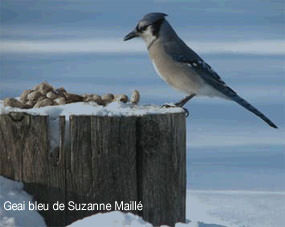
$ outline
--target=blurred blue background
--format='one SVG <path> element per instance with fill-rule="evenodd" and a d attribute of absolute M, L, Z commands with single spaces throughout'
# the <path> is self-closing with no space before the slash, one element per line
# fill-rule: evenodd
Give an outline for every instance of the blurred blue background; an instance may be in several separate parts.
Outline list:
<path fill-rule="evenodd" d="M 241 0 L 237 1 L 221 0 L 180 0 L 130 1 L 48 0 L 0 0 L 0 98 L 19 96 L 24 89 L 30 88 L 44 80 L 57 87 L 63 86 L 70 91 L 78 93 L 131 93 L 135 88 L 140 91 L 143 103 L 161 104 L 176 101 L 184 96 L 166 85 L 155 73 L 142 41 L 138 39 L 123 43 L 122 38 L 132 29 L 144 14 L 157 11 L 168 13 L 167 19 L 175 28 L 178 34 L 211 65 L 232 88 L 263 112 L 279 126 L 278 130 L 272 129 L 261 120 L 234 103 L 222 100 L 205 98 L 195 99 L 185 106 L 189 109 L 190 116 L 187 120 L 188 186 L 192 189 L 231 189 L 285 191 L 285 92 L 285 42 L 284 38 L 285 6 L 283 0 Z"/>

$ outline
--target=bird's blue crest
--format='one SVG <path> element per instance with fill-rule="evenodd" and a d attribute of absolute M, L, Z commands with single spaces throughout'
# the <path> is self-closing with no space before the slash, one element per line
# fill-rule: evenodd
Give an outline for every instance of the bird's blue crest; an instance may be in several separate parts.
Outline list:
<path fill-rule="evenodd" d="M 141 22 L 142 22 L 146 25 L 152 24 L 159 20 L 164 19 L 165 16 L 169 16 L 167 14 L 158 12 L 152 12 L 154 13 L 149 13 L 144 16 L 141 20 Z"/>

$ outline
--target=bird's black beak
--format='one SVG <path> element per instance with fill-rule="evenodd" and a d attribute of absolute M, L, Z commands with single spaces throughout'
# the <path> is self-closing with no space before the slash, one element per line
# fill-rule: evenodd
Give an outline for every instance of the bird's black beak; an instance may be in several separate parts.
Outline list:
<path fill-rule="evenodd" d="M 135 29 L 129 33 L 124 37 L 124 41 L 126 41 L 134 38 L 139 36 L 136 30 Z"/>

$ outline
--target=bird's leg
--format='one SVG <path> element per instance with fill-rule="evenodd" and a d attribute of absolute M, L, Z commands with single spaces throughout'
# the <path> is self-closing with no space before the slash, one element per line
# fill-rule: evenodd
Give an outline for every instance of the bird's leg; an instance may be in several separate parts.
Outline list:
<path fill-rule="evenodd" d="M 173 106 L 166 104 L 162 105 L 162 107 L 167 107 L 165 108 L 174 107 L 179 107 L 183 108 L 186 114 L 186 118 L 187 117 L 189 116 L 189 112 L 186 108 L 182 107 L 191 99 L 196 95 L 194 94 L 187 96 L 183 98 L 183 99 L 178 102 L 175 103 L 174 106 Z"/>
<path fill-rule="evenodd" d="M 175 103 L 175 106 L 179 107 L 183 107 L 187 102 L 195 96 L 195 94 L 194 94 L 187 96 L 178 102 Z"/>

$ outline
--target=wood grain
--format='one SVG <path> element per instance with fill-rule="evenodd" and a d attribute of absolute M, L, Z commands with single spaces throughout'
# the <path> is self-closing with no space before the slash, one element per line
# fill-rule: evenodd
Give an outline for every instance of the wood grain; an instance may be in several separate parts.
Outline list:
<path fill-rule="evenodd" d="M 185 222 L 186 170 L 186 141 L 185 118 L 183 113 L 148 115 L 140 117 L 128 116 L 71 116 L 69 121 L 65 121 L 65 117 L 60 117 L 58 122 L 60 130 L 58 144 L 54 149 L 50 149 L 48 116 L 35 116 L 24 113 L 11 113 L 0 115 L 0 175 L 19 181 L 24 183 L 26 191 L 33 195 L 35 201 L 52 204 L 58 201 L 68 206 L 69 200 L 78 203 L 111 203 L 113 210 L 115 201 L 119 202 L 141 201 L 143 205 L 143 211 L 131 211 L 142 216 L 145 220 L 157 225 L 166 224 L 172 226 L 177 222 Z M 41 212 L 49 226 L 65 226 L 79 219 L 99 211 L 55 211 L 51 210 Z"/>

